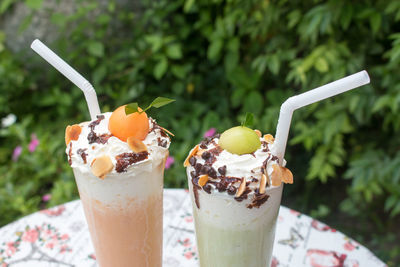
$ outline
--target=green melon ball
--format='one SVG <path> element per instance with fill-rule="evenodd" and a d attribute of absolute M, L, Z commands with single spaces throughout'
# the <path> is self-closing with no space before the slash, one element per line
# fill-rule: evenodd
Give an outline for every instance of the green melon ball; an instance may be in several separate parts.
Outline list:
<path fill-rule="evenodd" d="M 219 140 L 219 145 L 224 149 L 233 154 L 237 154 L 239 155 L 251 153 L 255 152 L 256 150 L 260 148 L 261 144 L 259 137 L 254 130 L 243 126 L 238 126 L 229 129 L 222 133 Z"/>

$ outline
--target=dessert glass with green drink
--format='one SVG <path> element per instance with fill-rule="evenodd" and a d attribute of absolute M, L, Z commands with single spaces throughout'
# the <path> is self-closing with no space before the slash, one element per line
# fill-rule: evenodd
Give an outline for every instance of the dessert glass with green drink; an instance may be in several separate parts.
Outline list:
<path fill-rule="evenodd" d="M 290 98 L 282 104 L 275 140 L 271 134 L 262 135 L 260 131 L 241 126 L 231 128 L 221 134 L 206 138 L 192 149 L 184 163 L 187 172 L 189 188 L 192 200 L 200 267 L 269 267 L 271 263 L 276 224 L 283 187 L 283 183 L 293 183 L 293 174 L 285 167 L 286 162 L 283 158 L 285 150 L 292 114 L 296 109 L 369 83 L 369 78 L 367 72 L 363 71 L 299 95 Z"/>

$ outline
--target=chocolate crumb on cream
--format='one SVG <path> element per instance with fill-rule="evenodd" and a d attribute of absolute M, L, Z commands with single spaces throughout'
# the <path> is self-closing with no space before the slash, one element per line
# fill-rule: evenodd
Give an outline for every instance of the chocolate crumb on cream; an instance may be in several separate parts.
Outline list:
<path fill-rule="evenodd" d="M 144 140 L 140 140 L 146 147 L 148 151 L 135 153 L 126 141 L 122 141 L 111 133 L 109 129 L 109 123 L 111 112 L 107 112 L 97 116 L 95 120 L 78 124 L 82 129 L 77 140 L 71 140 L 67 147 L 66 151 L 70 165 L 74 168 L 78 168 L 83 172 L 91 172 L 91 165 L 95 159 L 104 156 L 108 156 L 111 160 L 113 167 L 109 174 L 116 174 L 124 172 L 134 171 L 136 165 L 143 164 L 160 164 L 165 159 L 165 152 L 168 148 L 170 144 L 170 139 L 163 128 L 157 124 L 155 120 L 149 117 L 149 130 Z"/>
<path fill-rule="evenodd" d="M 200 143 L 198 151 L 191 151 L 185 165 L 188 169 L 193 186 L 193 192 L 196 205 L 200 210 L 199 193 L 199 189 L 209 194 L 223 194 L 230 197 L 239 202 L 245 202 L 247 209 L 258 208 L 268 201 L 269 197 L 267 189 L 274 186 L 269 183 L 264 183 L 262 179 L 262 175 L 270 176 L 273 171 L 272 165 L 279 164 L 278 159 L 270 150 L 274 143 L 265 141 L 263 137 L 260 137 L 261 145 L 257 150 L 251 153 L 239 155 L 231 153 L 223 149 L 218 145 L 220 133 L 213 136 L 204 138 Z M 200 175 L 208 175 L 209 179 L 202 187 L 198 184 Z M 261 182 L 263 184 L 262 193 L 259 190 Z M 244 183 L 239 191 L 240 183 Z"/>
<path fill-rule="evenodd" d="M 141 161 L 148 158 L 149 153 L 146 151 L 142 152 L 136 153 L 123 153 L 116 156 L 117 163 L 115 168 L 117 172 L 125 172 L 128 166 L 132 165 L 134 163 Z"/>
<path fill-rule="evenodd" d="M 88 149 L 84 148 L 86 149 L 79 149 L 77 150 L 77 154 L 80 155 L 84 163 L 86 164 L 87 162 L 86 158 L 88 154 L 84 152 Z"/>

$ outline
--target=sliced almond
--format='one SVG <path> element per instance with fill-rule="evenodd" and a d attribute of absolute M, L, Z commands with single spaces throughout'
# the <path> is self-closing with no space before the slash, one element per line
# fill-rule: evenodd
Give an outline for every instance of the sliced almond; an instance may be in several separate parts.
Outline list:
<path fill-rule="evenodd" d="M 265 190 L 267 182 L 267 178 L 265 174 L 264 175 L 263 173 L 260 181 L 259 192 L 260 194 L 264 194 L 265 192 Z"/>
<path fill-rule="evenodd" d="M 167 133 L 172 136 L 174 136 L 174 134 L 168 130 L 160 126 L 161 129 Z"/>
<path fill-rule="evenodd" d="M 261 130 L 260 132 L 258 129 L 256 129 L 254 130 L 256 134 L 260 137 L 262 136 Z"/>
<path fill-rule="evenodd" d="M 198 185 L 202 187 L 206 184 L 209 179 L 208 175 L 202 175 L 199 177 L 198 184 Z"/>
<path fill-rule="evenodd" d="M 273 166 L 272 164 L 273 170 L 273 171 L 271 175 L 272 185 L 273 186 L 280 186 L 282 182 L 282 170 L 280 166 L 276 164 L 274 164 Z"/>
<path fill-rule="evenodd" d="M 270 134 L 265 134 L 263 137 L 266 142 L 270 144 L 273 144 L 274 142 L 274 137 Z"/>
<path fill-rule="evenodd" d="M 246 188 L 246 179 L 244 178 L 242 178 L 242 180 L 238 190 L 236 193 L 235 197 L 240 197 L 244 192 Z"/>
<path fill-rule="evenodd" d="M 287 168 L 283 167 L 281 167 L 282 175 L 282 181 L 285 183 L 293 184 L 293 175 L 291 171 Z"/>
<path fill-rule="evenodd" d="M 132 150 L 133 152 L 138 153 L 142 152 L 147 151 L 147 148 L 145 144 L 140 140 L 134 137 L 128 137 L 127 140 L 127 142 L 129 146 Z"/>
<path fill-rule="evenodd" d="M 69 144 L 71 140 L 78 140 L 80 134 L 82 130 L 82 128 L 78 125 L 77 124 L 70 126 L 69 124 L 66 128 L 65 135 L 65 140 L 67 146 Z"/>
<path fill-rule="evenodd" d="M 99 157 L 94 159 L 91 164 L 91 169 L 93 174 L 98 177 L 102 179 L 104 179 L 107 174 L 111 172 L 114 166 L 109 156 L 104 155 L 104 156 Z"/>
<path fill-rule="evenodd" d="M 184 167 L 188 167 L 190 165 L 189 161 L 192 156 L 196 155 L 199 149 L 199 145 L 196 145 L 192 150 L 185 160 L 184 163 Z"/>

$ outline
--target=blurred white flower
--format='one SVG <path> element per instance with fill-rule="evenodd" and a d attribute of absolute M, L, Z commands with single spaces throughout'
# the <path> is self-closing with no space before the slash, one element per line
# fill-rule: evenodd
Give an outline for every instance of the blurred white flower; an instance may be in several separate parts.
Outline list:
<path fill-rule="evenodd" d="M 16 122 L 17 116 L 11 113 L 9 114 L 5 117 L 1 119 L 1 124 L 3 128 L 4 128 L 8 127 L 12 125 Z"/>

